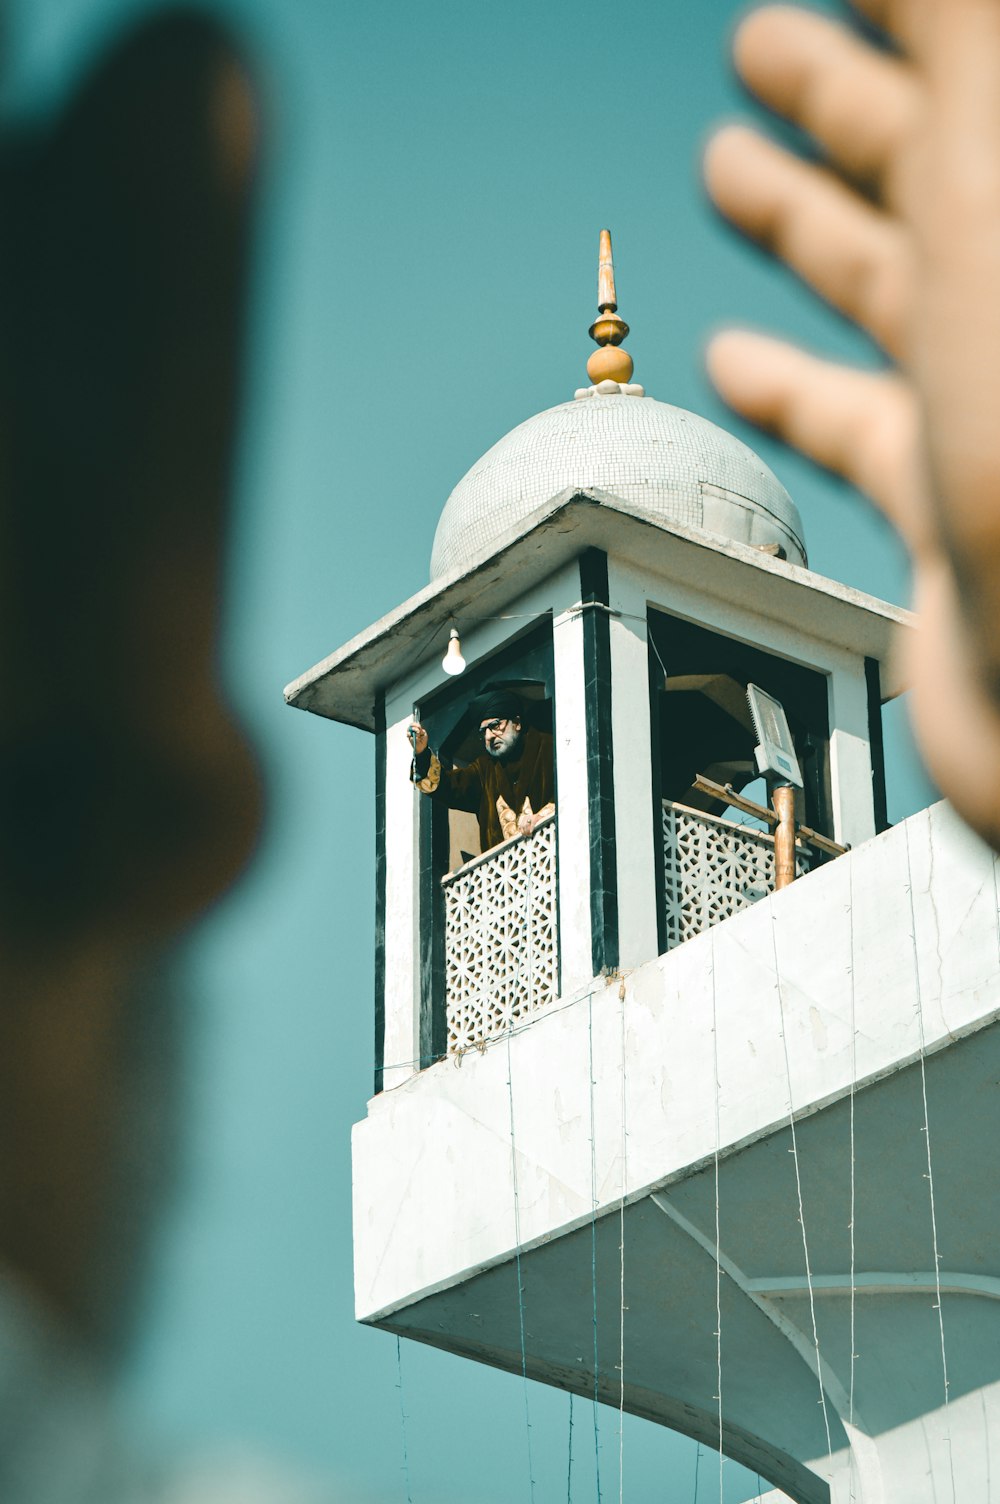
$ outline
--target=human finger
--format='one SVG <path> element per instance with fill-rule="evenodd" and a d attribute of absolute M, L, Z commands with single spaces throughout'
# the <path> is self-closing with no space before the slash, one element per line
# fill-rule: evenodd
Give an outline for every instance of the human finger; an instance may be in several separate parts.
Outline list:
<path fill-rule="evenodd" d="M 836 308 L 869 331 L 895 358 L 902 358 L 910 302 L 911 264 L 908 237 L 900 225 L 824 169 L 809 164 L 746 127 L 729 126 L 717 133 L 706 148 L 704 168 L 707 189 L 720 211 L 738 227 L 782 259 Z"/>
<path fill-rule="evenodd" d="M 918 631 L 903 642 L 905 680 L 912 686 L 911 711 L 917 739 L 932 776 L 963 818 L 1000 852 L 1000 803 L 995 792 L 1000 785 L 1000 713 L 992 677 L 983 673 L 982 639 L 967 621 L 961 587 L 944 553 L 931 552 L 914 571 L 914 600 Z"/>
<path fill-rule="evenodd" d="M 879 186 L 913 127 L 922 94 L 911 69 L 900 60 L 876 49 L 847 27 L 818 14 L 778 4 L 751 13 L 738 27 L 733 44 L 735 66 L 748 88 L 770 109 L 804 129 L 818 142 L 832 163 L 858 181 Z"/>
<path fill-rule="evenodd" d="M 916 60 L 925 60 L 934 49 L 939 25 L 963 20 L 965 15 L 978 12 L 981 16 L 994 9 L 993 0 L 848 0 L 853 9 L 882 33 L 888 41 Z"/>
<path fill-rule="evenodd" d="M 908 383 L 897 374 L 866 372 L 828 362 L 772 337 L 731 329 L 712 338 L 706 353 L 709 375 L 723 399 L 747 418 L 770 431 L 820 465 L 840 475 L 868 495 L 896 527 L 913 550 L 924 542 L 924 520 L 918 463 L 916 398 Z"/>

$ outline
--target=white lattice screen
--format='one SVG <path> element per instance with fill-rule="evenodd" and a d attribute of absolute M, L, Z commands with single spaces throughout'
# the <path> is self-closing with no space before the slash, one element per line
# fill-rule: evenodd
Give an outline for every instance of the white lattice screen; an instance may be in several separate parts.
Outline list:
<path fill-rule="evenodd" d="M 664 893 L 668 947 L 672 947 L 740 911 L 772 891 L 774 876 L 774 836 L 665 800 L 663 806 Z M 809 854 L 796 850 L 797 875 L 809 871 Z"/>
<path fill-rule="evenodd" d="M 556 916 L 556 827 L 554 815 L 529 837 L 519 837 L 472 861 L 454 875 L 444 878 L 445 912 L 446 997 L 449 1053 L 457 1054 L 497 1037 L 554 998 L 558 980 L 558 930 Z"/>

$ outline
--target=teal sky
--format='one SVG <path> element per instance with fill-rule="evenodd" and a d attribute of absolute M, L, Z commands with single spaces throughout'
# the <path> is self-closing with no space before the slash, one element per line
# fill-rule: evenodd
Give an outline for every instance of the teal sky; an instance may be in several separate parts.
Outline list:
<path fill-rule="evenodd" d="M 140 1329 L 123 1381 L 122 1404 L 152 1445 L 188 1449 L 241 1440 L 334 1481 L 334 1497 L 374 1504 L 405 1500 L 395 1340 L 352 1322 L 349 1127 L 364 1114 L 372 1074 L 373 746 L 370 737 L 284 708 L 282 685 L 425 584 L 434 525 L 450 489 L 480 454 L 520 420 L 568 398 L 584 378 L 595 301 L 598 230 L 612 227 L 621 312 L 634 329 L 628 344 L 647 393 L 719 420 L 759 449 L 798 502 L 814 569 L 894 601 L 906 601 L 906 572 L 895 540 L 855 495 L 725 414 L 702 377 L 700 350 L 707 330 L 731 320 L 752 321 L 853 360 L 874 358 L 861 339 L 716 221 L 698 188 L 698 150 L 714 120 L 750 111 L 728 72 L 725 39 L 741 6 L 726 0 L 574 0 L 341 4 L 341 0 L 232 0 L 220 5 L 256 59 L 268 144 L 260 203 L 249 391 L 230 572 L 225 655 L 229 686 L 257 736 L 271 779 L 270 823 L 255 869 L 186 946 L 181 964 L 190 1007 L 185 1151 L 177 1194 L 164 1213 Z M 497 1504 L 529 1499 L 521 1381 L 409 1344 L 402 1356 L 412 1504 Z M 8 109 L 49 109 L 105 38 L 130 17 L 154 9 L 135 0 L 17 0 L 8 36 Z M 625 1423 L 625 1497 L 634 1504 L 693 1500 L 695 1445 L 644 1423 Z M 529 1388 L 538 1504 L 565 1497 L 568 1415 L 565 1395 Z M 898 818 L 930 800 L 897 713 L 888 722 L 890 818 Z M 596 1499 L 590 1410 L 577 1402 L 574 1501 Z M 617 1416 L 602 1411 L 602 1495 L 617 1498 Z M 717 1462 L 704 1456 L 699 1499 L 718 1498 Z M 726 1500 L 744 1499 L 754 1479 L 729 1466 Z"/>

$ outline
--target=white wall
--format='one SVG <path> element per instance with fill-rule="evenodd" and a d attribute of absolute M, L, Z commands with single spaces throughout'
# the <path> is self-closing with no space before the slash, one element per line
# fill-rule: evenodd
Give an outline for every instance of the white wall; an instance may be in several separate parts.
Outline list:
<path fill-rule="evenodd" d="M 624 1000 L 601 979 L 578 1001 L 551 1005 L 508 1042 L 518 1133 L 521 1242 L 531 1245 L 591 1218 L 590 1061 L 595 1060 L 595 1179 L 599 1210 L 621 1197 L 622 1063 L 624 1059 L 629 1144 L 627 1196 L 644 1195 L 713 1155 L 717 1140 L 729 1147 L 760 1137 L 787 1119 L 790 1091 L 798 1113 L 848 1092 L 855 1060 L 858 1082 L 877 1077 L 917 1058 L 921 1038 L 930 1051 L 991 1019 L 998 1006 L 999 965 L 994 858 L 939 804 L 633 973 Z M 441 1063 L 374 1100 L 354 1133 L 357 1315 L 370 1318 L 508 1256 L 514 1246 L 507 1041 L 484 1052 Z M 849 977 L 855 967 L 856 1038 L 849 1028 Z M 921 1012 L 914 1011 L 915 977 L 919 977 Z M 912 948 L 911 887 L 917 940 Z"/>
<path fill-rule="evenodd" d="M 611 618 L 612 704 L 615 777 L 615 809 L 618 867 L 620 967 L 627 971 L 653 958 L 659 949 L 654 870 L 658 849 L 652 798 L 651 740 L 646 595 L 635 573 L 614 559 L 609 560 L 609 589 L 611 609 L 617 614 Z"/>

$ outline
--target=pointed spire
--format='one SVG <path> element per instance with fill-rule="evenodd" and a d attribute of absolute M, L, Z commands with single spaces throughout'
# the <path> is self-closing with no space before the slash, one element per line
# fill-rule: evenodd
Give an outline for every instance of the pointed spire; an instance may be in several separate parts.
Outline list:
<path fill-rule="evenodd" d="M 610 230 L 602 229 L 600 236 L 598 286 L 598 317 L 589 329 L 590 336 L 600 348 L 589 357 L 586 370 L 594 386 L 606 380 L 629 384 L 633 371 L 633 362 L 627 352 L 618 348 L 629 333 L 629 326 L 618 315 Z"/>
<path fill-rule="evenodd" d="M 604 229 L 600 233 L 599 254 L 598 300 L 598 312 L 609 311 L 613 313 L 617 311 L 617 306 L 610 230 Z"/>

